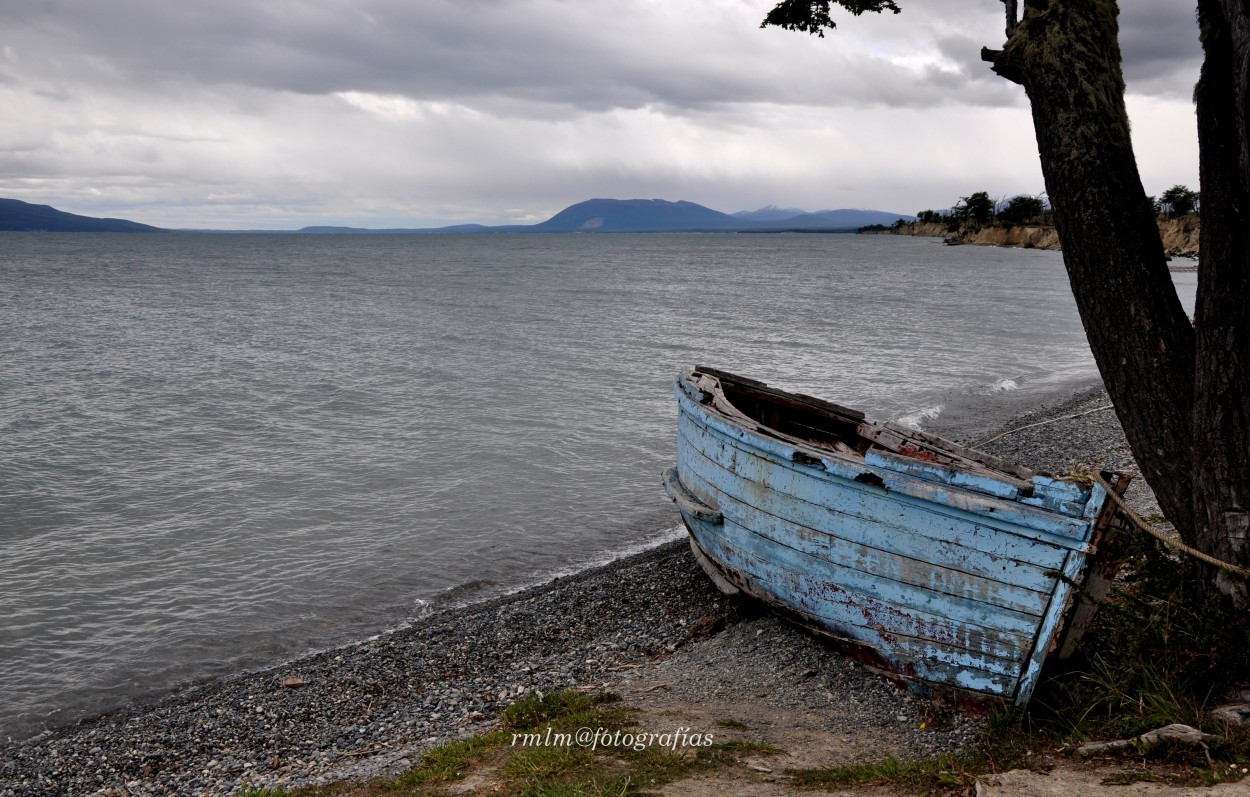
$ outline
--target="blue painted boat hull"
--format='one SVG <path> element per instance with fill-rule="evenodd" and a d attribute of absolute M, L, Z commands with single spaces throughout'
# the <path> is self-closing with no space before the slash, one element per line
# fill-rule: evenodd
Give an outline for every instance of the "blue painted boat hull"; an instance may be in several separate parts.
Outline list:
<path fill-rule="evenodd" d="M 817 631 L 842 642 L 923 691 L 948 690 L 977 700 L 999 698 L 1023 705 L 1029 700 L 1047 654 L 1057 645 L 1096 546 L 1112 522 L 1115 509 L 1101 486 L 1084 487 L 1005 465 L 992 457 L 922 433 L 867 421 L 859 413 L 809 397 L 783 393 L 756 381 L 699 367 L 681 374 L 673 385 L 679 408 L 676 466 L 665 473 L 665 488 L 678 506 L 702 565 L 724 591 L 738 590 L 783 609 Z M 1104 474 L 1122 491 L 1128 477 Z"/>

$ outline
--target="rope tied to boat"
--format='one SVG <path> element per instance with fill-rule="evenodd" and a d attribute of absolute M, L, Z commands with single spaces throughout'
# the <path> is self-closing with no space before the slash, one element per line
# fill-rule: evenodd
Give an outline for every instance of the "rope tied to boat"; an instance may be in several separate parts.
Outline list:
<path fill-rule="evenodd" d="M 1175 536 L 1155 526 L 1144 519 L 1130 507 L 1109 483 L 1095 472 L 1094 477 L 1129 520 L 1137 527 L 1169 547 L 1225 571 L 1250 580 L 1250 568 L 1230 564 L 1186 544 Z M 1112 403 L 1091 409 L 1067 415 L 1056 417 L 1014 428 L 973 444 L 972 448 L 978 448 L 1024 430 L 1038 427 L 1064 420 L 1073 419 L 1098 412 L 1114 409 Z"/>
<path fill-rule="evenodd" d="M 1250 580 L 1250 568 L 1243 567 L 1225 562 L 1190 546 L 1140 517 L 1101 475 L 1096 475 L 1097 481 L 1125 515 L 1135 526 L 1170 547 L 1220 569 Z"/>

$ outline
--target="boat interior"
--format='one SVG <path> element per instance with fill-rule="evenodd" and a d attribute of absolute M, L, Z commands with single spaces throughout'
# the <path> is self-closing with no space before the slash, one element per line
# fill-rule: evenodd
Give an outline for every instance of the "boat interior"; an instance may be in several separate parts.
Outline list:
<path fill-rule="evenodd" d="M 1009 464 L 990 454 L 961 446 L 938 436 L 890 423 L 879 423 L 867 419 L 863 413 L 814 397 L 777 390 L 762 382 L 713 368 L 697 366 L 690 373 L 691 382 L 705 389 L 714 385 L 714 392 L 733 409 L 776 437 L 861 457 L 874 447 L 912 458 L 941 465 L 969 467 L 979 470 L 990 469 L 1016 479 L 1030 480 L 1034 474 L 1031 470 Z"/>

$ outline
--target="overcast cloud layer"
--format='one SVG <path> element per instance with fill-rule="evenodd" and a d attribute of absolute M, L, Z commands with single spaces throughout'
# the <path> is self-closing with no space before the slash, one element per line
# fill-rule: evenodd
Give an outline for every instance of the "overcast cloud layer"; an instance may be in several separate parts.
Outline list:
<path fill-rule="evenodd" d="M 904 0 L 902 15 L 839 17 L 839 29 L 822 39 L 757 26 L 771 4 L 754 0 L 254 0 L 0 0 L 0 195 L 93 215 L 113 215 L 171 227 L 286 228 L 333 222 L 372 227 L 540 221 L 573 202 L 593 197 L 688 199 L 729 213 L 773 203 L 806 208 L 865 207 L 912 213 L 978 190 L 1005 196 L 1044 190 L 1023 90 L 994 76 L 978 58 L 981 45 L 1000 46 L 1003 24 L 1000 0 Z M 1124 0 L 1121 37 L 1137 153 L 1148 192 L 1198 180 L 1192 94 L 1201 58 L 1193 7 L 1177 0 Z"/>

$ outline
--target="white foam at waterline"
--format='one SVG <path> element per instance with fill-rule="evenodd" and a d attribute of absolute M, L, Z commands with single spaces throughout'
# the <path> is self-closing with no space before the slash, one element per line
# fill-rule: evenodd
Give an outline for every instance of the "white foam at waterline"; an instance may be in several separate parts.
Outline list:
<path fill-rule="evenodd" d="M 935 405 L 919 409 L 899 417 L 894 422 L 897 424 L 916 430 L 921 430 L 923 422 L 937 419 L 945 408 L 945 404 L 940 403 Z"/>
<path fill-rule="evenodd" d="M 993 387 L 996 392 L 1006 392 L 1018 390 L 1020 389 L 1020 385 L 1013 379 L 1008 378 L 995 383 Z"/>

